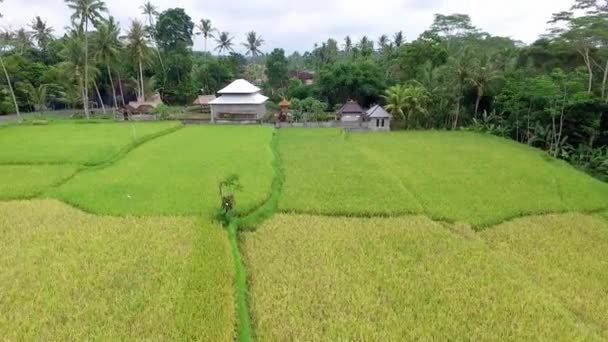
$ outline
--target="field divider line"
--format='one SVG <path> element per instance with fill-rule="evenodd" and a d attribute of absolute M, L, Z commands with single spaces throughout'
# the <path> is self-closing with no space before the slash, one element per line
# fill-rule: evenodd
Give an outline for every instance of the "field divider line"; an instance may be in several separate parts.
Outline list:
<path fill-rule="evenodd" d="M 87 163 L 83 164 L 87 169 L 94 170 L 103 169 L 113 165 L 114 164 L 123 159 L 130 153 L 134 150 L 149 142 L 166 136 L 176 132 L 184 128 L 184 125 L 179 125 L 154 133 L 145 136 L 137 139 L 123 148 L 113 156 L 106 160 L 98 163 Z"/>
<path fill-rule="evenodd" d="M 530 217 L 539 217 L 551 215 L 559 215 L 574 214 L 591 215 L 589 216 L 600 214 L 608 210 L 608 206 L 593 209 L 585 210 L 571 210 L 567 209 L 561 210 L 554 210 L 540 211 L 536 213 L 529 213 L 513 215 L 495 221 L 473 225 L 471 226 L 475 231 L 479 232 L 507 223 L 511 222 L 516 220 L 523 219 Z"/>
<path fill-rule="evenodd" d="M 183 128 L 183 125 L 179 125 L 162 131 L 145 136 L 137 140 L 123 148 L 119 152 L 109 159 L 100 163 L 92 164 L 81 164 L 75 173 L 70 176 L 51 186 L 47 190 L 37 196 L 45 195 L 43 194 L 49 190 L 58 188 L 66 184 L 80 174 L 80 173 L 88 171 L 101 170 L 110 167 L 126 157 L 132 151 L 148 142 L 171 134 Z M 65 202 L 67 204 L 74 205 L 69 203 Z"/>
<path fill-rule="evenodd" d="M 271 218 L 278 211 L 278 203 L 282 192 L 284 181 L 284 175 L 281 162 L 280 155 L 278 151 L 278 132 L 275 128 L 270 145 L 273 156 L 272 166 L 274 173 L 270 194 L 266 201 L 256 209 L 242 216 L 229 217 L 227 225 L 228 235 L 232 251 L 235 266 L 236 308 L 238 320 L 236 330 L 238 341 L 245 342 L 253 341 L 253 331 L 249 306 L 248 278 L 242 254 L 239 247 L 239 233 L 255 231 L 256 228 L 265 221 Z"/>

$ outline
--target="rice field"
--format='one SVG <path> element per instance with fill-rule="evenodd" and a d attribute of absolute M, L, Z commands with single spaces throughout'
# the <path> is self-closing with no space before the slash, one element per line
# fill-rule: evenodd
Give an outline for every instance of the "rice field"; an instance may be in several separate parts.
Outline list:
<path fill-rule="evenodd" d="M 281 129 L 259 126 L 209 126 L 183 127 L 176 123 L 86 124 L 59 122 L 44 126 L 12 125 L 0 128 L 0 174 L 0 332 L 6 340 L 245 340 L 250 331 L 256 340 L 608 340 L 608 212 L 608 186 L 532 148 L 490 136 L 464 132 L 403 132 L 383 134 L 347 133 L 334 129 Z M 218 183 L 235 173 L 244 189 L 236 194 L 236 212 L 240 217 L 229 232 L 213 220 L 220 205 Z"/>
<path fill-rule="evenodd" d="M 0 176 L 2 180 L 0 182 L 0 200 L 25 199 L 35 197 L 41 194 L 53 186 L 58 184 L 67 179 L 76 173 L 78 169 L 75 165 L 0 165 Z"/>
<path fill-rule="evenodd" d="M 597 327 L 603 334 L 604 339 L 608 339 L 608 222 L 597 217 L 574 214 L 523 218 L 494 227 L 482 233 L 483 237 L 493 249 L 501 252 L 509 262 L 526 271 L 536 283 L 543 287 L 578 316 Z"/>
<path fill-rule="evenodd" d="M 280 131 L 280 151 L 285 173 L 285 186 L 279 208 L 284 212 L 353 216 L 391 216 L 409 214 L 422 214 L 437 220 L 464 222 L 481 228 L 515 217 L 537 214 L 578 211 L 592 211 L 608 207 L 608 185 L 592 178 L 565 163 L 548 157 L 541 151 L 491 136 L 465 132 L 403 132 L 384 134 L 345 134 L 337 130 L 292 129 Z"/>
<path fill-rule="evenodd" d="M 64 185 L 50 192 L 50 196 L 60 199 L 91 212 L 115 215 L 201 215 L 208 218 L 215 213 L 220 204 L 218 185 L 226 177 L 232 174 L 238 175 L 243 188 L 237 199 L 237 207 L 241 213 L 248 212 L 264 202 L 269 195 L 273 177 L 272 162 L 273 156 L 270 146 L 273 130 L 265 127 L 216 127 L 203 126 L 184 128 L 169 135 L 153 140 L 131 151 L 128 156 L 105 168 L 93 168 L 80 173 Z"/>
<path fill-rule="evenodd" d="M 545 340 L 598 340 L 601 336 L 593 321 L 580 316 L 544 283 L 539 284 L 534 277 L 502 254 L 494 251 L 470 229 L 460 226 L 442 225 L 423 217 L 377 218 L 336 218 L 282 214 L 265 223 L 254 233 L 245 233 L 242 244 L 250 279 L 250 306 L 255 334 L 258 340 Z M 606 308 L 599 303 L 590 313 L 601 315 L 595 320 L 604 320 Z M 587 277 L 570 277 L 578 274 L 568 273 L 562 283 L 576 282 Z M 564 242 L 562 252 L 573 251 Z M 550 248 L 548 243 L 541 248 L 548 253 Z M 599 291 L 602 287 L 599 282 L 592 289 Z M 603 291 L 608 291 L 608 282 L 603 282 Z M 604 252 L 608 247 L 607 242 L 597 242 L 603 244 Z M 604 267 L 602 280 L 606 276 L 608 268 Z M 602 295 L 598 292 L 590 293 L 589 297 Z M 599 260 L 591 264 L 600 266 Z"/>
<path fill-rule="evenodd" d="M 89 215 L 54 200 L 35 200 L 15 202 L 0 202 L 0 329 L 5 340 L 195 340 L 232 341 L 235 321 L 233 302 L 233 272 L 231 255 L 225 231 L 216 225 L 204 224 L 194 218 L 157 217 L 153 218 L 121 218 Z"/>
<path fill-rule="evenodd" d="M 30 125 L 21 126 L 13 125 L 2 128 L 0 136 L 0 165 L 13 164 L 72 164 L 93 165 L 102 163 L 111 158 L 125 148 L 141 139 L 178 126 L 177 123 L 158 122 L 125 124 L 109 123 L 98 123 L 92 124 L 68 122 L 40 126 Z"/>

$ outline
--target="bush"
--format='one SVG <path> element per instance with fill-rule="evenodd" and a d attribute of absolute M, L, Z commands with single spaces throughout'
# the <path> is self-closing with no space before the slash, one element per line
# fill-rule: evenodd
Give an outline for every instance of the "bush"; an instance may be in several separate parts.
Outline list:
<path fill-rule="evenodd" d="M 161 104 L 154 109 L 153 112 L 160 120 L 167 120 L 169 119 L 169 115 L 170 109 L 167 105 L 163 104 Z"/>

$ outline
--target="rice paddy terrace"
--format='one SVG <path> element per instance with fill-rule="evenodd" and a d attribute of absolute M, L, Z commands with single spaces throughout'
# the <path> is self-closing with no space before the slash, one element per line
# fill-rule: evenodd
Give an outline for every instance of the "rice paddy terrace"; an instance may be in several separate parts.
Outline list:
<path fill-rule="evenodd" d="M 606 340 L 608 333 L 608 185 L 534 149 L 499 138 L 465 132 L 346 133 L 332 129 L 274 129 L 267 127 L 202 126 L 186 127 L 173 123 L 107 124 L 57 123 L 45 126 L 9 126 L 0 129 L 0 332 L 10 340 L 48 339 L 257 340 L 393 340 L 397 339 L 562 340 Z M 231 174 L 238 174 L 241 184 L 235 215 L 224 228 L 215 218 L 219 206 L 218 183 Z"/>

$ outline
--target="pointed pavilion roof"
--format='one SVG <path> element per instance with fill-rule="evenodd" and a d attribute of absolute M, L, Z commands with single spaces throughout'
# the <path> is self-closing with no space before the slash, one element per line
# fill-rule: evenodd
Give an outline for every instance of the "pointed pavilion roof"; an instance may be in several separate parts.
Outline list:
<path fill-rule="evenodd" d="M 261 89 L 255 86 L 249 82 L 243 79 L 237 79 L 229 85 L 217 92 L 220 94 L 250 94 L 257 93 L 261 91 Z"/>

